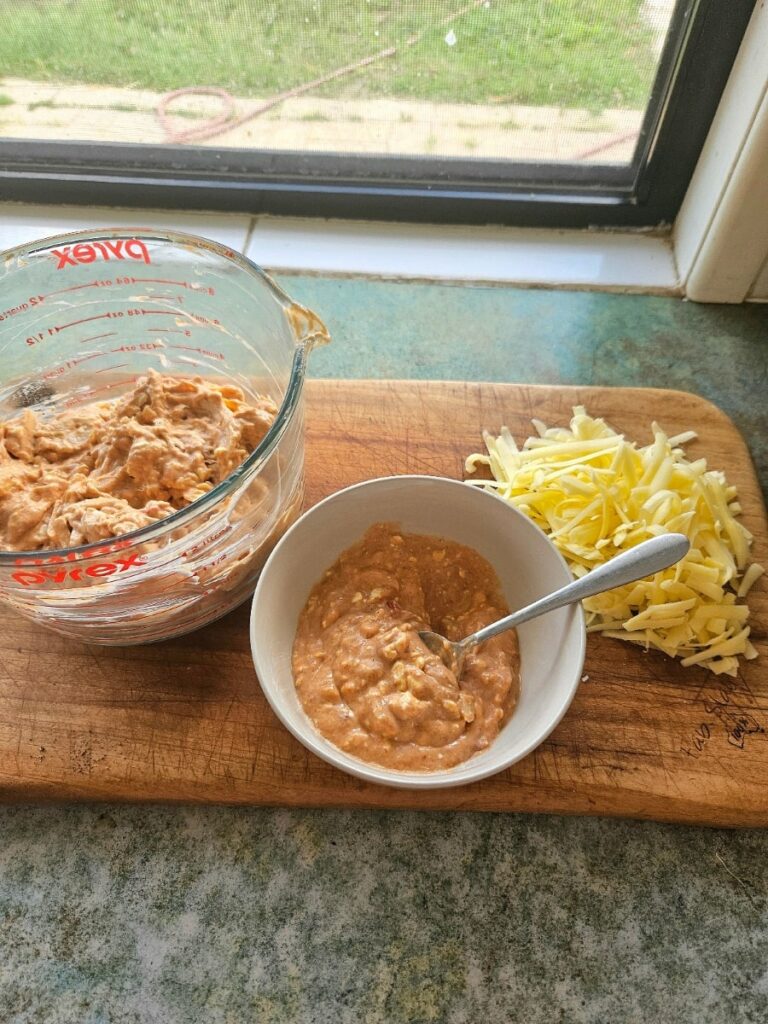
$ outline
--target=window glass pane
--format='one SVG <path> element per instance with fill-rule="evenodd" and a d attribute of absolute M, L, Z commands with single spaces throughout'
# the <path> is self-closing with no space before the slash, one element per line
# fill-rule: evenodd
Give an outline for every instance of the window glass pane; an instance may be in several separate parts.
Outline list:
<path fill-rule="evenodd" d="M 0 133 L 7 138 L 168 144 L 203 147 L 501 161 L 627 165 L 632 159 L 674 7 L 674 0 L 292 0 L 0 0 L 0 69 Z"/>

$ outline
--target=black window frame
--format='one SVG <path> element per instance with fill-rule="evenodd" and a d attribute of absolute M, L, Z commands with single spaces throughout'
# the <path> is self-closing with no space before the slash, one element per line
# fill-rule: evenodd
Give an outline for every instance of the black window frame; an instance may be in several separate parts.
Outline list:
<path fill-rule="evenodd" d="M 0 148 L 0 200 L 232 211 L 251 213 L 444 223 L 561 227 L 654 227 L 671 223 L 680 206 L 757 0 L 688 0 L 677 4 L 656 75 L 633 164 L 544 164 L 500 161 L 360 156 L 328 153 L 272 151 L 111 143 L 4 140 Z"/>

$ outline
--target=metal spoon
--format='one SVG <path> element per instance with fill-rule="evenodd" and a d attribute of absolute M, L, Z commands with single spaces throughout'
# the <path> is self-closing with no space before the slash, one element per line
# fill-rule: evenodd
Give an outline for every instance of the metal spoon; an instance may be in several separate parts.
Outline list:
<path fill-rule="evenodd" d="M 466 652 L 478 644 L 496 635 L 541 615 L 600 593 L 651 575 L 677 562 L 685 556 L 690 547 L 688 539 L 683 534 L 671 533 L 652 538 L 619 555 L 556 591 L 457 642 L 451 642 L 441 635 L 431 631 L 420 631 L 419 635 L 429 650 L 438 655 L 447 667 L 460 677 Z"/>

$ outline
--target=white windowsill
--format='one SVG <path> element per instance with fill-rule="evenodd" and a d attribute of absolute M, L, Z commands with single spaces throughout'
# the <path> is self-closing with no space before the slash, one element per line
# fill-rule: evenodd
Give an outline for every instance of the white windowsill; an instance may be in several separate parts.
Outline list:
<path fill-rule="evenodd" d="M 455 282 L 465 281 L 528 286 L 676 294 L 681 292 L 670 239 L 630 232 L 600 232 L 488 227 L 460 227 L 249 216 L 245 214 L 227 214 L 8 204 L 0 204 L 0 250 L 65 231 L 110 226 L 175 228 L 218 240 L 242 252 L 269 271 L 363 276 Z"/>
<path fill-rule="evenodd" d="M 528 286 L 675 293 L 679 286 L 671 246 L 667 239 L 642 234 L 491 227 L 434 226 L 262 217 L 255 219 L 248 250 L 249 258 L 275 270 L 455 281 L 463 280 Z"/>

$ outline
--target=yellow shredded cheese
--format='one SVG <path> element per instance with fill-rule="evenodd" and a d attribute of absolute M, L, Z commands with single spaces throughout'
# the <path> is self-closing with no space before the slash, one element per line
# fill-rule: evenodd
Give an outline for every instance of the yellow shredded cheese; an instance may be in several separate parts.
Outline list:
<path fill-rule="evenodd" d="M 493 479 L 470 482 L 494 490 L 530 517 L 548 534 L 577 577 L 648 538 L 666 532 L 684 532 L 692 546 L 683 561 L 653 576 L 584 601 L 588 629 L 681 658 L 684 666 L 700 664 L 716 674 L 737 675 L 740 655 L 749 660 L 758 654 L 749 640 L 748 605 L 738 604 L 765 569 L 750 562 L 751 535 L 735 517 L 741 512 L 736 493 L 722 472 L 708 469 L 706 459 L 688 460 L 681 446 L 697 437 L 692 430 L 670 437 L 654 422 L 652 444 L 640 448 L 580 406 L 574 408 L 569 428 L 548 428 L 539 420 L 532 421 L 536 433 L 519 448 L 506 427 L 497 437 L 484 433 L 487 454 L 473 454 L 465 461 L 468 474 L 481 465 L 489 466 Z"/>

